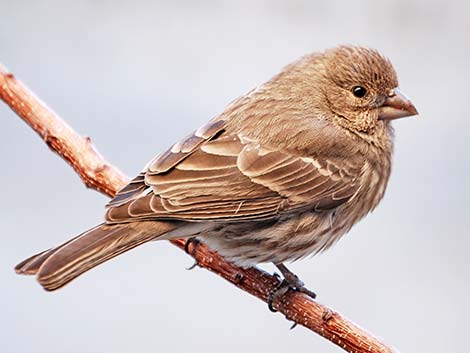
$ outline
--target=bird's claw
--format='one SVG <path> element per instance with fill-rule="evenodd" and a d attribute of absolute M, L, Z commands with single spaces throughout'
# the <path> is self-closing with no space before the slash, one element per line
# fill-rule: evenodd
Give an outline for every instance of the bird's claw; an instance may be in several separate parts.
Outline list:
<path fill-rule="evenodd" d="M 300 280 L 300 278 L 295 274 L 289 270 L 288 270 L 286 266 L 282 264 L 277 264 L 279 265 L 276 265 L 280 270 L 283 275 L 284 279 L 289 285 L 292 289 L 305 294 L 313 299 L 317 298 L 316 297 L 316 294 L 312 291 L 306 288 L 304 282 Z"/>
<path fill-rule="evenodd" d="M 192 255 L 189 248 L 192 243 L 195 247 L 196 246 L 199 244 L 199 240 L 194 237 L 191 237 L 187 239 L 184 246 L 184 249 L 187 254 Z"/>
<path fill-rule="evenodd" d="M 294 289 L 296 290 L 307 295 L 308 296 L 313 299 L 316 299 L 316 293 L 312 291 L 311 291 L 304 286 L 303 286 L 299 288 Z"/>
<path fill-rule="evenodd" d="M 193 269 L 197 266 L 198 266 L 198 262 L 197 261 L 193 261 L 195 262 L 190 266 L 185 269 L 189 271 Z"/>
<path fill-rule="evenodd" d="M 277 312 L 273 305 L 275 299 L 279 298 L 290 290 L 299 292 L 305 294 L 313 299 L 317 298 L 316 297 L 316 293 L 307 289 L 304 285 L 300 286 L 299 283 L 293 284 L 289 283 L 286 279 L 283 279 L 277 286 L 274 290 L 269 293 L 267 303 L 268 303 L 268 307 L 271 312 Z M 296 327 L 294 325 L 292 328 Z"/>
<path fill-rule="evenodd" d="M 277 311 L 273 306 L 273 304 L 274 300 L 285 294 L 289 289 L 291 289 L 290 285 L 284 280 L 283 280 L 269 293 L 267 303 L 268 303 L 268 307 L 271 312 L 277 312 Z"/>
<path fill-rule="evenodd" d="M 268 296 L 268 307 L 270 311 L 274 312 L 278 311 L 273 307 L 274 300 L 279 297 L 283 295 L 290 290 L 296 291 L 304 294 L 314 299 L 316 298 L 316 294 L 305 287 L 304 283 L 299 279 L 299 277 L 289 270 L 288 270 L 286 266 L 282 264 L 277 264 L 278 269 L 280 270 L 284 277 L 272 292 Z M 276 272 L 272 275 L 277 279 L 280 280 L 280 276 Z M 292 328 L 296 327 L 293 324 Z"/>
<path fill-rule="evenodd" d="M 184 250 L 187 254 L 192 255 L 191 251 L 190 250 L 190 245 L 193 244 L 193 249 L 194 251 L 194 247 L 198 245 L 199 244 L 199 240 L 198 240 L 194 237 L 192 237 L 187 239 L 184 246 Z M 188 270 L 188 271 L 194 269 L 198 264 L 197 260 L 195 260 L 193 264 L 189 267 L 185 269 Z"/>

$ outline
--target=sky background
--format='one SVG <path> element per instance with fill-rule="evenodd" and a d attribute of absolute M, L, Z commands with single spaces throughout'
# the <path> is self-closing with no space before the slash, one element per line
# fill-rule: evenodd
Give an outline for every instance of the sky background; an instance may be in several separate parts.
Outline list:
<path fill-rule="evenodd" d="M 347 42 L 375 47 L 391 59 L 398 73 L 402 90 L 413 99 L 421 117 L 397 121 L 393 174 L 383 203 L 327 253 L 295 263 L 290 267 L 316 292 L 319 301 L 338 311 L 403 352 L 462 352 L 468 349 L 470 219 L 468 201 L 470 197 L 469 116 L 470 1 L 385 1 L 361 0 L 345 2 L 318 1 L 0 1 L 0 61 L 81 134 L 90 136 L 101 153 L 111 162 L 133 177 L 153 156 L 222 111 L 227 102 L 259 85 L 299 56 Z M 4 104 L 0 104 L 1 137 L 0 141 L 2 200 L 0 207 L 1 240 L 0 255 L 0 351 L 9 353 L 52 352 L 229 352 L 252 351 L 341 352 L 336 346 L 301 327 L 289 332 L 290 323 L 279 314 L 270 313 L 266 305 L 203 269 L 185 270 L 192 263 L 191 258 L 164 241 L 144 245 L 84 275 L 60 291 L 47 294 L 33 279 L 14 275 L 13 266 L 27 256 L 64 241 L 101 221 L 106 197 L 86 189 L 68 165 L 48 150 L 44 143 Z"/>

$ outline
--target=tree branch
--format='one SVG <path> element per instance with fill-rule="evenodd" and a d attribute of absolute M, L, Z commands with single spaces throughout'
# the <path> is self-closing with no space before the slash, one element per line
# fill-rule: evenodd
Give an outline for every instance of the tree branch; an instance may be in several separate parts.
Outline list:
<path fill-rule="evenodd" d="M 18 80 L 0 64 L 0 98 L 30 126 L 46 143 L 50 148 L 70 164 L 81 178 L 87 187 L 95 189 L 111 197 L 130 180 L 124 174 L 105 160 L 91 144 L 90 138 L 84 138 L 77 134 L 69 125 L 50 109 Z M 336 312 L 297 292 L 289 291 L 273 303 L 274 307 L 288 319 L 313 331 L 349 352 L 367 352 L 372 353 L 381 352 L 392 353 L 396 351 L 382 343 L 376 338 Z M 225 261 L 222 257 L 202 244 L 191 243 L 189 250 L 198 265 L 222 277 L 236 286 L 266 302 L 269 294 L 279 285 L 279 279 L 257 268 L 243 269 Z M 184 250 L 185 240 L 173 240 L 171 243 Z"/>

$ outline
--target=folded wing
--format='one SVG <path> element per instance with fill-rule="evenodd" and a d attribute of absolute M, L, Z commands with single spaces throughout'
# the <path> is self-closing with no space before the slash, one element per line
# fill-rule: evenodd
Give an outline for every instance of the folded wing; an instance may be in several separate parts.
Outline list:
<path fill-rule="evenodd" d="M 309 208 L 319 212 L 336 207 L 352 198 L 359 189 L 358 178 L 361 172 L 361 167 L 338 162 L 332 158 L 306 158 L 284 151 L 270 149 L 240 134 L 227 132 L 223 120 L 211 122 L 195 132 L 149 163 L 144 171 L 123 188 L 109 204 L 106 219 L 108 223 L 119 223 L 143 220 L 177 220 L 194 222 L 209 221 L 217 222 L 273 219 L 283 214 L 303 208 Z"/>

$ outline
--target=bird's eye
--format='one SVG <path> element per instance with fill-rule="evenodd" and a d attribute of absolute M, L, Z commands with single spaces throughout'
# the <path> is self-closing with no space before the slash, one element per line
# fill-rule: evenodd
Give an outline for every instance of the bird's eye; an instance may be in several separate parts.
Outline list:
<path fill-rule="evenodd" d="M 367 92 L 367 91 L 364 87 L 360 86 L 355 86 L 352 91 L 355 97 L 361 98 L 365 96 Z"/>

